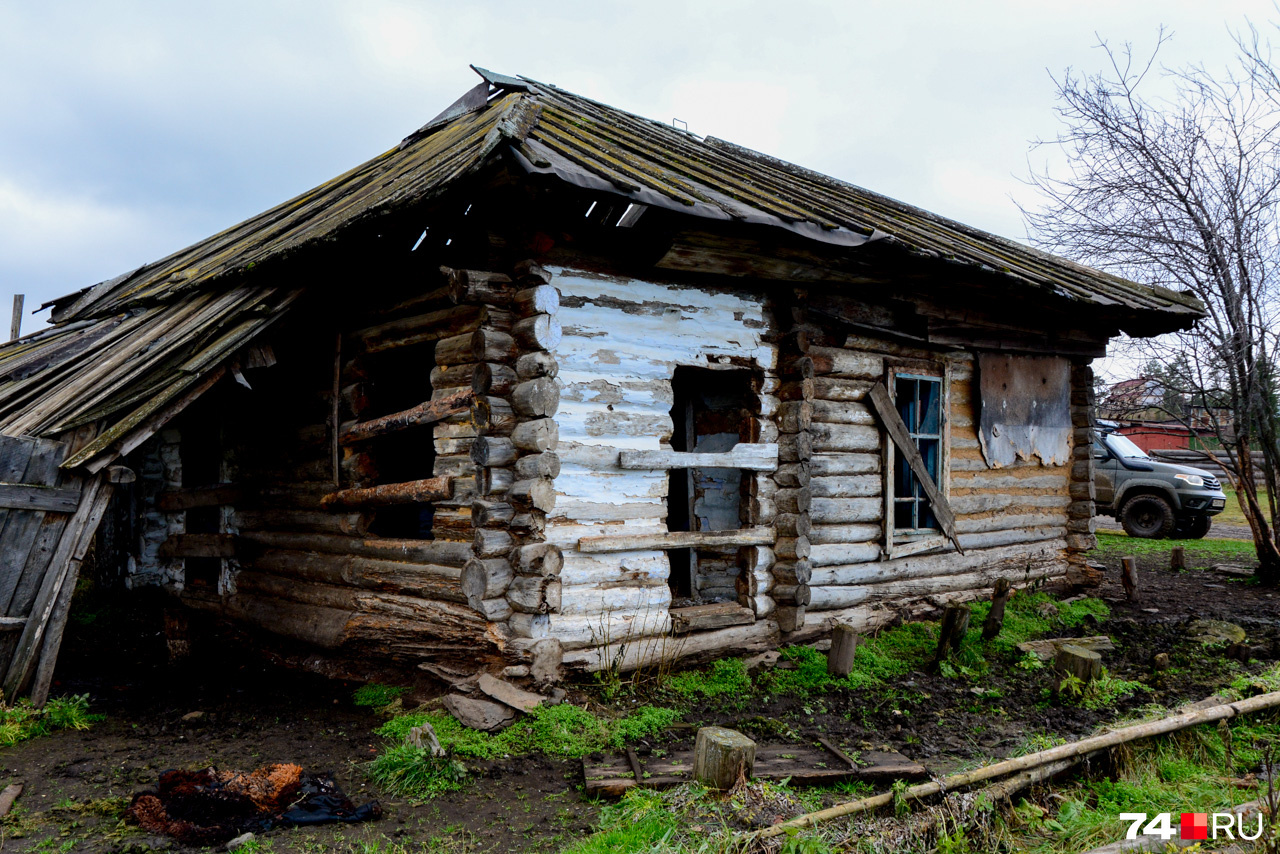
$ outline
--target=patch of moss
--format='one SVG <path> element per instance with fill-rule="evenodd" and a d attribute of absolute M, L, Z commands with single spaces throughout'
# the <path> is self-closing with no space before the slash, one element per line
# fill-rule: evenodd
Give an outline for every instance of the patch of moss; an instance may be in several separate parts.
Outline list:
<path fill-rule="evenodd" d="M 719 659 L 706 670 L 691 670 L 672 675 L 666 679 L 663 685 L 665 691 L 685 699 L 694 699 L 698 697 L 712 698 L 727 695 L 741 695 L 752 691 L 752 683 L 742 659 Z"/>
<path fill-rule="evenodd" d="M 362 686 L 353 692 L 352 699 L 355 705 L 364 707 L 381 708 L 388 706 L 407 692 L 409 688 L 386 685 L 378 683 L 369 683 Z"/>

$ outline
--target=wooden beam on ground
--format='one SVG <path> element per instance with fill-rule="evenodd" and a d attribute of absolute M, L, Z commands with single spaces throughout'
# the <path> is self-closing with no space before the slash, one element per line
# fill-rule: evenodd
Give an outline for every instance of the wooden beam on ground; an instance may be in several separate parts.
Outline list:
<path fill-rule="evenodd" d="M 355 488 L 336 491 L 324 496 L 320 505 L 326 509 L 371 507 L 430 502 L 447 499 L 452 496 L 452 476 L 443 475 L 432 478 L 365 488 Z"/>
<path fill-rule="evenodd" d="M 689 532 L 657 532 L 648 534 L 584 537 L 579 539 L 579 551 L 586 553 L 599 553 L 650 549 L 705 548 L 731 546 L 772 545 L 776 539 L 776 533 L 773 528 L 760 527 L 733 531 Z"/>
<path fill-rule="evenodd" d="M 635 450 L 621 451 L 619 455 L 619 467 L 625 469 L 731 468 L 769 472 L 776 471 L 778 464 L 778 444 L 737 444 L 729 450 L 720 453 L 681 452 L 668 449 L 656 450 Z"/>
<path fill-rule="evenodd" d="M 452 415 L 468 411 L 476 396 L 472 389 L 462 389 L 436 400 L 424 402 L 415 407 L 365 422 L 356 423 L 342 430 L 339 441 L 343 444 L 349 444 L 382 436 L 416 426 L 434 423 Z"/>

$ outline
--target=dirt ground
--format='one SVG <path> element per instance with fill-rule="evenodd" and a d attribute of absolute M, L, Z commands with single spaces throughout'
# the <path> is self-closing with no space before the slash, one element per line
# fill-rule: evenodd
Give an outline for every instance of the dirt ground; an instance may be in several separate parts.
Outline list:
<path fill-rule="evenodd" d="M 446 851 L 554 851 L 591 832 L 600 806 L 581 797 L 579 763 L 527 757 L 480 765 L 472 785 L 418 807 L 378 791 L 365 778 L 360 767 L 378 750 L 377 714 L 351 704 L 353 685 L 260 663 L 247 664 L 234 650 L 212 650 L 175 672 L 164 663 L 153 616 L 82 614 L 69 637 L 54 693 L 88 693 L 103 720 L 84 732 L 63 732 L 0 750 L 0 783 L 25 782 L 18 810 L 1 828 L 0 851 L 140 852 L 174 847 L 169 839 L 147 836 L 122 824 L 109 798 L 124 798 L 153 786 L 160 771 L 171 768 L 253 769 L 272 762 L 296 762 L 309 771 L 331 771 L 356 804 L 378 798 L 386 812 L 381 820 L 364 824 L 275 831 L 268 835 L 277 851 L 384 850 L 380 845 L 433 840 Z M 1165 559 L 1146 558 L 1140 576 L 1143 601 L 1127 603 L 1118 582 L 1118 566 L 1111 566 L 1099 594 L 1113 609 L 1103 628 L 1086 622 L 1075 634 L 1110 634 L 1118 648 L 1104 657 L 1113 676 L 1146 681 L 1152 689 L 1098 712 L 1044 703 L 1045 672 L 998 667 L 976 687 L 967 682 L 915 671 L 886 690 L 837 691 L 813 697 L 702 701 L 684 715 L 686 725 L 726 724 L 742 728 L 762 743 L 791 741 L 795 735 L 822 734 L 851 751 L 891 746 L 937 773 L 1025 748 L 1030 733 L 1074 739 L 1140 704 L 1202 699 L 1240 672 L 1241 666 L 1187 638 L 1186 623 L 1195 618 L 1227 619 L 1245 628 L 1260 660 L 1247 669 L 1260 670 L 1280 655 L 1280 595 L 1241 579 L 1204 571 L 1170 573 Z M 674 730 L 634 745 L 640 755 L 692 747 L 692 728 Z M 137 649 L 116 646 L 107 623 L 149 640 Z M 1186 665 L 1157 675 L 1150 662 L 1159 651 Z M 644 692 L 627 701 L 646 702 Z"/>

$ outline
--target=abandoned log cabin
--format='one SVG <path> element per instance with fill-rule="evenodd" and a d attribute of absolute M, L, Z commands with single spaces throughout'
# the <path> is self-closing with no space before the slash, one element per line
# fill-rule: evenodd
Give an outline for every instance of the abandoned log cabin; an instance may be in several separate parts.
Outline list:
<path fill-rule="evenodd" d="M 482 82 L 393 149 L 307 193 L 167 258 L 52 302 L 52 325 L 0 348 L 2 653 L 5 692 L 47 693 L 71 591 L 92 544 L 98 577 L 166 589 L 175 603 L 332 656 L 551 679 L 565 672 L 763 649 L 822 636 L 839 620 L 866 629 L 986 592 L 999 578 L 1020 585 L 1069 572 L 1092 544 L 1091 363 L 1120 331 L 1140 337 L 1189 327 L 1203 312 L 1193 297 L 1105 275 L 713 137 L 704 138 L 533 81 L 479 70 Z"/>

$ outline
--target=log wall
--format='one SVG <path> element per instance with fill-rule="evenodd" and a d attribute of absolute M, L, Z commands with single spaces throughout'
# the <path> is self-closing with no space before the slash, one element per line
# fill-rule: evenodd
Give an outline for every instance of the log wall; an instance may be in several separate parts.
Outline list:
<path fill-rule="evenodd" d="M 561 470 L 555 481 L 556 505 L 547 517 L 546 540 L 563 551 L 559 612 L 526 620 L 518 631 L 560 638 L 567 663 L 592 669 L 609 666 L 620 649 L 640 661 L 672 651 L 677 644 L 671 637 L 669 567 L 666 552 L 653 549 L 588 555 L 577 550 L 579 538 L 666 532 L 668 470 L 620 468 L 619 453 L 624 450 L 656 450 L 671 439 L 672 378 L 677 366 L 752 368 L 776 385 L 776 346 L 766 340 L 766 309 L 762 295 L 654 283 L 557 268 L 554 281 L 561 295 L 560 319 L 564 334 L 558 349 L 560 400 L 558 421 Z M 777 405 L 769 390 L 761 390 L 761 411 L 772 414 Z M 734 649 L 736 633 L 728 630 L 724 642 Z M 745 476 L 772 483 L 768 476 L 744 471 Z M 718 581 L 722 590 L 734 582 Z M 767 431 L 759 441 L 772 441 Z"/>

